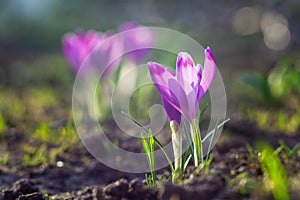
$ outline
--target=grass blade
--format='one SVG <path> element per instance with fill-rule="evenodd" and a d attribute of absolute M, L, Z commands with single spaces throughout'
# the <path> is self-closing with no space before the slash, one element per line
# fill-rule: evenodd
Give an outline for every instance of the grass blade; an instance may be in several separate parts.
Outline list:
<path fill-rule="evenodd" d="M 138 126 L 142 128 L 147 134 L 148 132 L 148 131 L 139 121 L 134 118 L 129 114 L 123 111 L 120 112 L 125 115 L 127 117 Z"/>
<path fill-rule="evenodd" d="M 209 157 L 212 144 L 213 140 L 214 142 L 215 133 L 216 133 L 219 122 L 219 119 L 216 124 L 212 135 L 210 141 L 208 148 L 206 159 L 207 162 L 208 160 Z"/>
<path fill-rule="evenodd" d="M 206 111 L 208 107 L 208 104 L 205 104 L 201 110 L 200 108 L 200 113 L 198 118 L 199 122 L 201 122 Z"/>
<path fill-rule="evenodd" d="M 164 149 L 162 144 L 158 141 L 156 137 L 152 135 L 155 142 L 157 144 L 164 154 L 167 160 L 172 171 L 173 172 L 175 172 L 175 170 L 173 166 L 172 162 L 166 151 Z M 143 131 L 147 133 L 148 135 L 149 133 L 145 126 L 142 125 L 139 121 L 134 118 L 129 114 L 123 111 L 120 112 L 123 114 L 130 119 L 130 120 L 143 129 Z"/>
<path fill-rule="evenodd" d="M 213 130 L 207 134 L 202 140 L 202 144 L 203 143 L 214 133 L 214 130 Z M 217 126 L 217 129 L 220 129 L 224 124 L 230 120 L 231 119 L 227 119 L 225 120 Z"/>
<path fill-rule="evenodd" d="M 188 146 L 192 154 L 193 154 L 193 144 L 191 135 L 190 131 L 190 127 L 188 123 L 184 117 L 182 117 L 182 123 L 186 137 L 189 145 Z"/>
<path fill-rule="evenodd" d="M 192 156 L 192 154 L 190 154 L 184 163 L 183 170 L 184 173 L 188 165 L 190 160 L 191 160 Z"/>

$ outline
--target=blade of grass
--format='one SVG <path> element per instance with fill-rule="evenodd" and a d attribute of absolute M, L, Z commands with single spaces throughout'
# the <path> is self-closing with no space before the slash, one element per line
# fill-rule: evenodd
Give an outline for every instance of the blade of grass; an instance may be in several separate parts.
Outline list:
<path fill-rule="evenodd" d="M 285 167 L 282 164 L 279 157 L 277 156 L 270 145 L 263 142 L 261 142 L 256 145 L 258 150 L 260 151 L 259 162 L 260 162 L 262 171 L 265 177 L 267 177 L 267 182 L 265 183 L 268 187 L 271 185 L 270 189 L 272 190 L 273 196 L 275 200 L 288 199 L 286 200 L 290 199 L 289 193 L 288 190 L 288 183 L 286 171 Z"/>
<path fill-rule="evenodd" d="M 216 124 L 212 135 L 210 141 L 208 148 L 206 159 L 207 162 L 208 160 L 209 157 L 212 144 L 213 140 L 214 142 L 215 133 L 216 133 L 219 122 L 219 121 L 218 119 Z"/>
<path fill-rule="evenodd" d="M 154 135 L 153 138 L 156 144 L 157 144 L 164 154 L 167 160 L 172 171 L 173 172 L 175 172 L 175 170 L 172 164 L 172 162 L 166 151 L 164 149 L 162 145 Z M 120 112 L 125 115 L 127 117 L 137 125 L 143 129 L 147 134 L 149 134 L 148 131 L 139 121 L 134 118 L 129 114 L 123 111 Z"/>
<path fill-rule="evenodd" d="M 202 144 L 203 143 L 214 133 L 214 130 L 213 130 L 207 134 L 202 140 Z M 224 124 L 230 120 L 231 119 L 227 119 L 225 120 L 217 126 L 217 129 L 221 128 Z"/>
<path fill-rule="evenodd" d="M 192 126 L 193 126 L 194 136 L 193 134 L 194 138 L 194 143 L 196 144 L 194 144 L 196 148 L 194 148 L 194 150 L 195 152 L 196 151 L 196 155 L 195 153 L 194 151 L 194 156 L 198 156 L 196 157 L 201 159 L 201 162 L 203 162 L 203 151 L 202 147 L 201 138 L 198 127 L 198 123 L 194 120 Z M 197 167 L 199 163 L 196 163 L 196 165 Z"/>
<path fill-rule="evenodd" d="M 146 179 L 149 181 L 146 180 L 147 184 L 151 186 L 153 186 L 155 184 L 156 180 L 155 164 L 154 151 L 155 147 L 154 149 L 155 142 L 154 142 L 151 130 L 149 132 L 150 135 L 149 140 L 149 144 L 146 138 L 142 135 L 142 143 L 144 150 L 146 153 L 149 167 L 151 175 L 151 177 L 150 177 L 146 175 Z"/>
<path fill-rule="evenodd" d="M 152 163 L 151 168 L 152 166 L 151 172 L 153 181 L 155 184 L 156 178 L 155 163 L 155 158 L 154 154 L 155 148 L 155 142 L 152 132 L 152 130 L 149 130 L 149 136 L 150 134 L 149 139 L 150 155 L 152 161 L 151 165 Z"/>
<path fill-rule="evenodd" d="M 125 115 L 127 117 L 138 126 L 142 128 L 147 134 L 148 132 L 148 131 L 139 121 L 134 118 L 129 114 L 123 111 L 120 112 Z"/>
<path fill-rule="evenodd" d="M 194 150 L 193 148 L 193 144 L 191 135 L 189 125 L 185 118 L 183 116 L 182 118 L 182 123 L 186 137 L 189 145 L 188 144 L 188 148 L 189 148 L 192 155 L 193 155 Z"/>
<path fill-rule="evenodd" d="M 187 147 L 186 148 L 183 155 L 183 163 L 181 164 L 183 164 L 182 168 L 184 173 L 185 169 L 184 166 L 187 161 L 187 160 L 189 156 L 190 155 L 192 155 L 188 153 L 190 153 L 190 149 L 189 146 Z"/>
<path fill-rule="evenodd" d="M 200 113 L 198 118 L 199 122 L 201 122 L 206 111 L 208 107 L 208 104 L 205 104 L 201 110 L 200 108 Z"/>
<path fill-rule="evenodd" d="M 188 164 L 192 157 L 192 154 L 190 154 L 186 160 L 183 167 L 183 172 L 185 172 L 186 168 L 187 168 Z"/>
<path fill-rule="evenodd" d="M 246 146 L 247 149 L 251 158 L 253 158 L 255 155 L 253 149 L 250 145 L 251 144 L 247 143 Z"/>

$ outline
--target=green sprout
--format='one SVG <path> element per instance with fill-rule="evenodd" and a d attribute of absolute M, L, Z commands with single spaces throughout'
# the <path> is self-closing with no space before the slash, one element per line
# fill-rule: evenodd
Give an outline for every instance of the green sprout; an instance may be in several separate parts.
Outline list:
<path fill-rule="evenodd" d="M 9 153 L 7 152 L 3 154 L 0 158 L 0 162 L 2 165 L 6 165 L 8 162 L 9 157 Z"/>
<path fill-rule="evenodd" d="M 246 105 L 242 105 L 242 109 L 244 109 L 250 121 L 256 123 L 259 128 L 274 131 L 280 131 L 286 133 L 295 133 L 299 127 L 300 117 L 300 111 L 299 107 L 300 103 L 299 99 L 300 93 L 299 84 L 300 86 L 300 71 L 294 58 L 281 58 L 273 69 L 266 73 L 262 73 L 246 74 L 239 80 L 243 93 L 248 97 L 247 100 L 252 100 Z"/>
<path fill-rule="evenodd" d="M 265 186 L 266 188 L 271 190 L 273 194 L 275 200 L 280 200 L 284 199 L 286 200 L 290 199 L 290 197 L 288 191 L 287 177 L 286 172 L 284 167 L 281 163 L 280 160 L 276 154 L 277 153 L 273 151 L 272 147 L 264 143 L 257 143 L 257 148 L 260 152 L 259 156 L 259 160 L 265 179 Z"/>
<path fill-rule="evenodd" d="M 2 139 L 4 137 L 5 133 L 7 131 L 7 127 L 8 128 L 3 116 L 2 116 L 0 112 L 0 139 Z"/>
<path fill-rule="evenodd" d="M 293 158 L 298 155 L 297 154 L 297 153 L 300 148 L 300 143 L 298 143 L 292 148 L 291 148 L 285 143 L 283 143 L 285 142 L 281 140 L 279 141 L 280 145 L 274 152 L 276 155 L 280 153 L 282 151 L 284 151 L 289 157 Z"/>
<path fill-rule="evenodd" d="M 247 151 L 249 152 L 250 158 L 254 158 L 255 156 L 255 154 L 253 148 L 249 145 L 251 144 L 247 143 L 246 146 Z"/>
<path fill-rule="evenodd" d="M 155 168 L 155 159 L 154 155 L 155 147 L 155 141 L 151 130 L 149 130 L 149 140 L 147 140 L 143 135 L 142 138 L 142 142 L 143 148 L 147 156 L 148 163 L 151 175 L 149 176 L 146 174 L 145 176 L 147 185 L 151 187 L 152 187 L 156 185 L 156 180 L 157 180 Z"/>
<path fill-rule="evenodd" d="M 284 103 L 287 98 L 292 94 L 300 94 L 299 86 L 300 82 L 300 71 L 294 67 L 290 66 L 285 63 L 281 66 L 277 66 L 269 73 L 264 74 L 258 73 L 250 74 L 246 74 L 241 78 L 240 82 L 242 86 L 249 90 L 248 94 L 251 94 L 252 99 L 254 102 L 263 103 L 266 105 L 276 105 Z"/>
<path fill-rule="evenodd" d="M 149 148 L 145 148 L 144 144 L 147 144 L 145 143 L 145 139 L 142 135 L 142 142 L 145 153 L 146 151 L 148 161 L 149 163 L 149 158 L 153 159 L 153 163 L 151 159 L 151 164 L 155 163 L 154 162 L 154 157 L 149 157 L 147 151 L 150 152 L 150 151 L 147 150 L 152 150 L 150 149 L 150 145 L 153 145 L 153 143 L 152 141 L 159 147 L 164 154 L 168 162 L 172 172 L 172 174 L 176 174 L 171 160 L 169 156 L 165 150 L 164 149 L 162 145 L 157 139 L 155 136 L 154 137 L 151 130 L 148 131 L 139 121 L 134 118 L 129 114 L 123 111 L 121 113 L 123 114 L 134 123 L 142 129 L 145 133 L 149 135 L 149 141 L 151 137 L 152 138 L 150 143 L 150 140 L 149 143 L 151 144 L 148 144 Z M 148 178 L 149 181 L 149 178 L 146 174 L 146 179 Z M 152 166 L 149 166 L 151 171 Z"/>
<path fill-rule="evenodd" d="M 36 166 L 47 163 L 48 159 L 45 154 L 46 154 L 47 146 L 48 145 L 44 144 L 37 149 L 35 153 L 31 154 L 25 154 L 23 158 L 23 159 L 25 166 Z"/>
<path fill-rule="evenodd" d="M 233 188 L 234 190 L 243 195 L 249 195 L 251 192 L 252 191 L 259 187 L 258 181 L 254 178 L 249 175 L 248 172 L 242 172 L 234 178 L 233 179 L 229 179 L 228 186 Z"/>

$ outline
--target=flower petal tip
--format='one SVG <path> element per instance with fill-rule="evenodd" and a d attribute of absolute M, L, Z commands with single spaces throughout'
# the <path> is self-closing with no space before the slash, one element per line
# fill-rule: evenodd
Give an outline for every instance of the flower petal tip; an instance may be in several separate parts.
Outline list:
<path fill-rule="evenodd" d="M 155 62 L 148 62 L 148 66 L 150 70 L 150 73 L 153 73 L 157 75 L 161 75 L 166 69 L 159 64 Z"/>
<path fill-rule="evenodd" d="M 211 51 L 210 47 L 208 47 L 205 49 L 205 53 L 207 57 L 213 60 L 214 60 L 214 58 L 212 50 Z"/>
<path fill-rule="evenodd" d="M 192 58 L 189 53 L 185 52 L 181 52 L 178 54 L 177 61 L 177 67 L 183 67 L 192 66 L 192 67 L 194 66 L 194 62 Z"/>
<path fill-rule="evenodd" d="M 150 61 L 147 63 L 149 68 L 154 69 L 156 69 L 158 64 L 155 62 Z"/>

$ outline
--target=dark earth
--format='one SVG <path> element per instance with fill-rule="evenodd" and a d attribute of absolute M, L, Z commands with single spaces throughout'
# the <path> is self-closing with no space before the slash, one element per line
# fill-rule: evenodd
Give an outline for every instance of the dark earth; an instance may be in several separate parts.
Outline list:
<path fill-rule="evenodd" d="M 256 156 L 250 156 L 249 149 L 246 148 L 246 144 L 255 145 L 255 141 L 262 139 L 269 141 L 274 147 L 278 147 L 278 137 L 288 145 L 293 146 L 299 141 L 299 137 L 290 137 L 277 133 L 266 133 L 257 129 L 252 125 L 246 122 L 231 122 L 227 124 L 218 144 L 214 149 L 211 155 L 213 159 L 210 165 L 196 168 L 190 164 L 184 176 L 182 183 L 173 185 L 167 172 L 168 168 L 161 170 L 159 173 L 161 177 L 154 189 L 146 186 L 144 179 L 144 174 L 130 174 L 117 171 L 105 166 L 98 161 L 87 152 L 81 143 L 75 146 L 61 155 L 57 156 L 56 160 L 69 164 L 64 166 L 58 166 L 53 164 L 31 167 L 17 164 L 21 158 L 22 152 L 16 148 L 22 138 L 15 132 L 13 127 L 8 128 L 7 145 L 1 144 L 2 148 L 5 146 L 6 150 L 11 152 L 10 162 L 5 166 L 1 165 L 0 172 L 0 180 L 1 186 L 0 199 L 7 200 L 20 199 L 21 200 L 63 199 L 168 199 L 174 200 L 181 199 L 273 199 L 272 194 L 261 189 L 263 178 L 259 162 Z M 296 176 L 300 171 L 299 160 L 299 156 L 293 159 L 288 158 L 284 152 L 280 152 L 279 157 L 287 169 L 287 173 L 289 177 Z M 290 192 L 292 199 L 300 199 L 299 190 L 292 190 Z M 243 182 L 242 176 L 248 177 L 246 182 Z M 120 147 L 124 143 L 132 141 L 120 141 Z M 258 153 L 255 149 L 253 154 L 257 155 Z M 299 185 L 293 188 L 299 188 Z"/>

